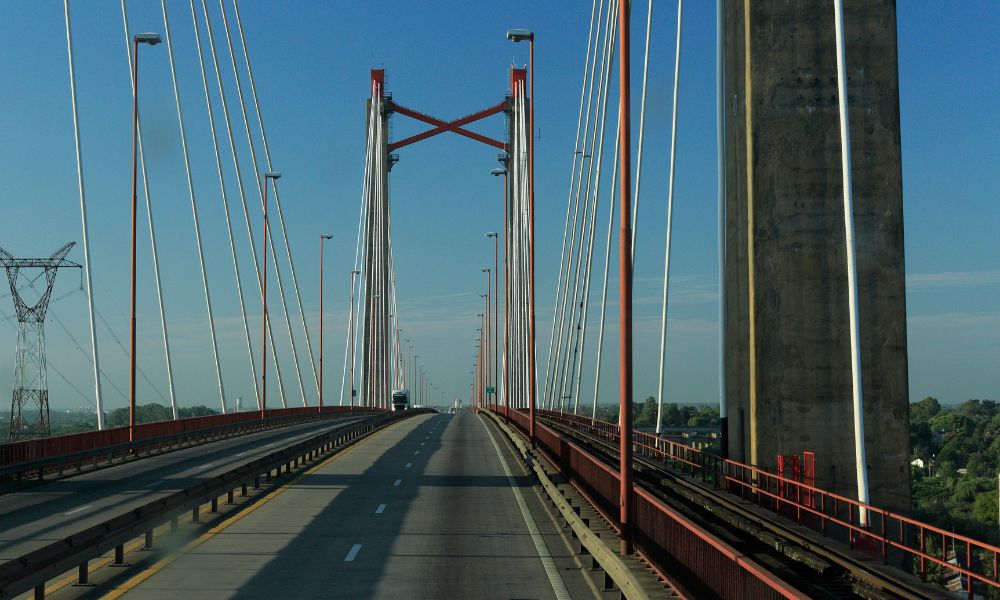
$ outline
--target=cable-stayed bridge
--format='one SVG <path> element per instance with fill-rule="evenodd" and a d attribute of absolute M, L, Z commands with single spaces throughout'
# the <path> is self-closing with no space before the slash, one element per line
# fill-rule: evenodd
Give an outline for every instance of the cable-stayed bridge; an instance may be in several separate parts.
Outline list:
<path fill-rule="evenodd" d="M 720 321 L 720 429 L 709 448 L 667 433 L 663 418 L 667 329 L 683 14 L 678 1 L 665 224 L 638 218 L 650 196 L 641 194 L 652 2 L 647 4 L 641 76 L 633 78 L 631 6 L 614 0 L 594 0 L 590 14 L 563 226 L 536 227 L 536 179 L 562 177 L 535 159 L 535 32 L 511 28 L 506 37 L 527 52 L 527 64 L 497 74 L 495 101 L 454 119 L 407 107 L 417 90 L 389 89 L 386 68 L 370 70 L 364 114 L 363 167 L 352 268 L 325 285 L 350 286 L 341 364 L 324 369 L 322 317 L 311 337 L 281 198 L 281 167 L 272 156 L 238 0 L 160 2 L 161 32 L 137 32 L 120 2 L 132 93 L 131 294 L 129 341 L 114 333 L 94 297 L 84 138 L 80 129 L 70 2 L 63 0 L 68 72 L 74 134 L 89 345 L 57 320 L 92 368 L 92 385 L 66 382 L 94 404 L 96 430 L 56 437 L 12 425 L 10 442 L 0 445 L 0 597 L 344 597 L 910 598 L 989 597 L 1000 589 L 999 548 L 909 517 L 906 361 L 894 2 L 801 4 L 717 2 L 717 98 Z M 392 168 L 411 147 L 438 134 L 465 137 L 503 187 L 496 193 L 495 228 L 482 232 L 494 255 L 485 275 L 468 396 L 451 402 L 431 380 L 409 335 L 393 240 L 410 225 L 393 217 Z M 168 286 L 162 286 L 160 259 L 175 247 L 158 241 L 143 132 L 140 56 L 166 51 L 182 157 L 178 177 L 191 211 L 198 270 L 187 274 L 203 298 L 216 414 L 183 418 L 176 382 L 190 376 L 173 366 Z M 637 231 L 665 227 L 655 430 L 633 428 L 633 284 Z M 142 423 L 141 408 L 158 388 L 137 361 L 137 292 L 155 292 L 167 393 L 171 419 Z M 207 132 L 189 125 L 174 56 L 194 50 Z M 205 252 L 207 202 L 220 206 L 231 286 L 219 284 Z M 536 239 L 562 237 L 556 286 L 536 288 Z M 108 334 L 129 358 L 127 384 L 104 372 L 97 337 Z M 211 189 L 197 184 L 188 143 L 198 136 L 216 176 Z M 554 291 L 551 336 L 540 357 L 536 297 Z M 106 421 L 109 386 L 130 409 L 127 425 Z M 222 334 L 217 299 L 230 293 L 238 327 Z M 225 382 L 252 383 L 254 400 L 235 406 Z M 396 139 L 392 123 L 404 117 L 426 126 L 420 133 Z M 177 44 L 180 12 L 184 12 L 194 49 Z M 29 275 L 14 270 L 10 285 L 38 291 Z M 148 232 L 151 260 L 146 265 L 135 249 Z M 316 223 L 320 257 L 331 236 Z M 601 387 L 601 375 L 619 383 L 615 395 Z M 153 290 L 137 285 L 137 274 L 152 275 Z M 638 117 L 633 119 L 632 87 L 639 88 Z"/>

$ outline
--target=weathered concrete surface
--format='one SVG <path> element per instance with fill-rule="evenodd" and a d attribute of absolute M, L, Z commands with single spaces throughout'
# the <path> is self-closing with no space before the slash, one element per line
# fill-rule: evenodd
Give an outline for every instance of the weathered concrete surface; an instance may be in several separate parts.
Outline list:
<path fill-rule="evenodd" d="M 833 3 L 810 1 L 727 0 L 725 9 L 727 200 L 726 304 L 727 326 L 726 370 L 731 456 L 773 468 L 778 453 L 816 452 L 818 485 L 856 498 L 846 260 L 844 236 Z M 846 3 L 845 27 L 859 285 L 859 304 L 866 442 L 872 501 L 887 508 L 908 509 L 910 504 L 904 259 L 895 1 L 868 0 Z"/>

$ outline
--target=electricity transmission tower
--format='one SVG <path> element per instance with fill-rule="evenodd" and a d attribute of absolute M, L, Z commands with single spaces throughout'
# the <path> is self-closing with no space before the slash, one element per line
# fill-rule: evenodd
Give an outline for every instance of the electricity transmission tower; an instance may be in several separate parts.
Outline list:
<path fill-rule="evenodd" d="M 18 321 L 18 333 L 15 360 L 9 441 L 50 436 L 44 329 L 44 322 L 58 269 L 67 267 L 80 268 L 79 264 L 66 260 L 65 256 L 76 243 L 70 241 L 47 258 L 16 258 L 0 247 L 0 266 L 6 270 Z M 29 306 L 24 300 L 17 284 L 22 269 L 41 269 L 41 273 L 34 273 L 31 277 L 24 275 L 30 288 L 44 275 L 45 281 L 44 289 L 33 306 Z M 26 417 L 24 410 L 25 404 L 30 407 Z M 37 418 L 31 411 L 37 410 Z"/>

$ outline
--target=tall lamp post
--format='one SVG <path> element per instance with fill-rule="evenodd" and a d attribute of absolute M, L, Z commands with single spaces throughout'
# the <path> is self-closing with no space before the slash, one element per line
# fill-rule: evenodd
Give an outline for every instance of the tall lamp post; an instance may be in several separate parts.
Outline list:
<path fill-rule="evenodd" d="M 494 389 L 494 397 L 499 408 L 500 403 L 499 394 L 497 393 L 498 385 L 498 309 L 499 303 L 498 286 L 500 275 L 498 264 L 498 236 L 497 232 L 487 232 L 484 236 L 488 239 L 493 237 L 494 243 L 493 313 L 492 318 L 492 343 L 493 363 L 492 378 Z"/>
<path fill-rule="evenodd" d="M 323 404 L 323 317 L 323 285 L 324 281 L 323 279 L 324 265 L 323 256 L 324 242 L 334 236 L 321 234 L 320 237 L 320 284 L 319 323 L 319 388 L 318 397 L 319 403 L 318 412 L 322 412 Z"/>
<path fill-rule="evenodd" d="M 533 446 L 535 442 L 535 408 L 536 401 L 535 344 L 534 255 L 534 132 L 534 107 L 535 103 L 534 86 L 534 33 L 520 28 L 507 31 L 507 39 L 515 43 L 527 40 L 529 44 L 530 89 L 529 126 L 530 133 L 528 146 L 529 164 L 528 234 L 529 273 L 528 280 L 528 354 L 529 416 L 529 438 Z M 627 11 L 628 4 L 623 2 L 621 11 Z"/>
<path fill-rule="evenodd" d="M 510 393 L 508 376 L 509 364 L 507 353 L 507 347 L 509 327 L 509 273 L 507 257 L 509 240 L 508 223 L 508 202 L 507 169 L 503 168 L 491 169 L 491 175 L 495 177 L 504 176 L 504 205 L 503 228 L 505 235 L 505 267 L 504 274 L 505 292 L 504 301 L 505 317 L 504 321 L 505 327 L 505 333 L 503 339 L 503 350 L 505 357 L 504 364 L 505 368 L 502 381 L 504 413 L 505 417 L 509 418 Z M 505 161 L 506 155 L 501 154 L 501 162 Z"/>
<path fill-rule="evenodd" d="M 355 394 L 356 394 L 355 386 L 355 337 L 356 333 L 355 322 L 355 302 L 354 298 L 355 278 L 362 273 L 358 270 L 351 270 L 352 283 L 351 288 L 352 292 L 349 319 L 349 337 L 348 341 L 349 345 L 350 365 L 350 387 L 349 408 L 353 410 Z"/>
<path fill-rule="evenodd" d="M 261 382 L 261 419 L 265 419 L 266 411 L 266 396 L 267 348 L 266 344 L 267 336 L 267 256 L 268 222 L 267 217 L 268 179 L 275 181 L 282 176 L 279 172 L 268 171 L 264 174 L 263 215 L 263 249 L 262 284 L 261 288 L 262 298 L 262 359 Z"/>
<path fill-rule="evenodd" d="M 619 32 L 619 96 L 620 100 L 619 121 L 619 191 L 621 224 L 619 236 L 620 274 L 619 301 L 620 306 L 619 325 L 619 374 L 620 480 L 619 500 L 621 537 L 620 542 L 620 554 L 629 555 L 633 552 L 632 531 L 633 478 L 632 467 L 632 412 L 633 398 L 632 309 L 633 262 L 631 241 L 632 237 L 630 201 L 631 197 L 630 89 L 630 4 L 623 2 L 619 6 L 618 20 Z"/>
<path fill-rule="evenodd" d="M 130 292 L 131 296 L 130 321 L 130 385 L 129 408 L 129 440 L 134 441 L 136 418 L 136 324 L 136 258 L 137 224 L 137 172 L 138 118 L 138 49 L 140 43 L 152 46 L 159 44 L 161 40 L 160 35 L 155 33 L 140 33 L 133 36 L 133 71 L 132 75 L 133 85 L 132 146 L 131 212 L 132 216 L 131 231 L 131 283 Z"/>
<path fill-rule="evenodd" d="M 493 301 L 491 289 L 493 270 L 487 267 L 480 270 L 487 274 L 486 299 L 486 328 L 485 335 L 486 343 L 485 366 L 487 393 L 486 399 L 488 404 L 491 399 L 491 393 L 488 388 L 493 387 L 492 398 L 495 398 L 496 388 L 495 378 L 491 369 L 493 356 L 491 356 L 493 344 L 492 329 L 493 318 L 491 310 L 491 305 Z"/>

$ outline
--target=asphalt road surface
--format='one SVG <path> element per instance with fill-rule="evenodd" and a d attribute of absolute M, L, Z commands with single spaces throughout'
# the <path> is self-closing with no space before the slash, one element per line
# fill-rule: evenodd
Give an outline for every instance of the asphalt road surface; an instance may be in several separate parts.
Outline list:
<path fill-rule="evenodd" d="M 0 561 L 7 561 L 104 521 L 163 496 L 194 484 L 199 480 L 225 472 L 294 443 L 328 430 L 357 422 L 359 418 L 318 421 L 248 434 L 140 459 L 27 488 L 23 491 L 0 496 Z"/>
<path fill-rule="evenodd" d="M 466 413 L 455 415 L 420 415 L 395 424 L 310 469 L 224 527 L 207 532 L 183 552 L 167 556 L 105 593 L 118 597 L 149 599 L 292 598 L 484 598 L 553 599 L 594 597 L 526 473 L 497 430 L 482 417 Z"/>

